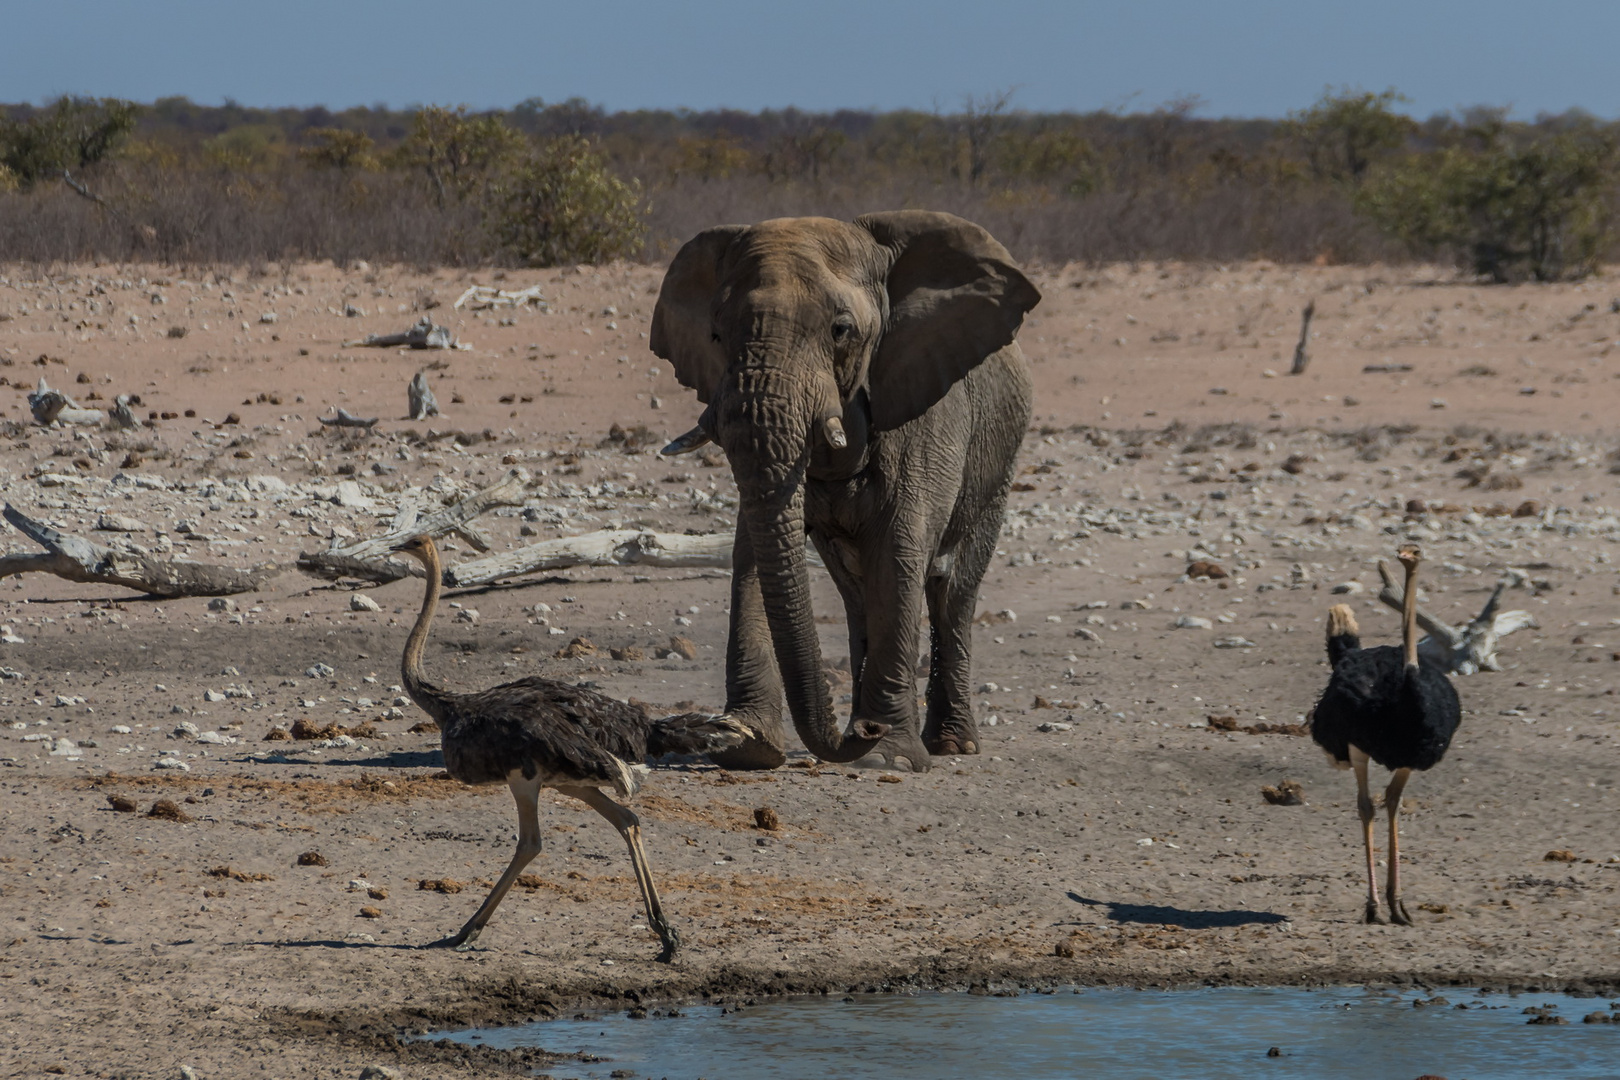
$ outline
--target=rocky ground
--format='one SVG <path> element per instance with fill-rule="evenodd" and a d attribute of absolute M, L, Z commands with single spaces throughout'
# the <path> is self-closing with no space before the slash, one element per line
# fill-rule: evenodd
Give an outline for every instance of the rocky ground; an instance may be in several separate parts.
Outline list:
<path fill-rule="evenodd" d="M 638 802 L 654 871 L 689 948 L 675 966 L 658 965 L 618 836 L 577 802 L 548 799 L 546 850 L 470 954 L 413 949 L 461 924 L 509 857 L 515 819 L 508 794 L 441 780 L 436 739 L 398 689 L 397 656 L 420 596 L 417 583 L 337 587 L 289 568 L 296 554 L 384 531 L 402 505 L 428 510 L 523 468 L 526 502 L 479 519 L 497 549 L 612 527 L 724 533 L 736 498 L 722 457 L 657 458 L 698 410 L 644 343 L 659 271 L 640 267 L 514 275 L 297 265 L 233 271 L 142 267 L 6 268 L 0 300 L 0 490 L 21 513 L 115 548 L 243 568 L 270 562 L 290 569 L 235 601 L 165 600 L 30 573 L 0 587 L 0 883 L 13 931 L 0 937 L 0 1064 L 16 1075 L 353 1077 L 374 1063 L 424 1077 L 544 1068 L 543 1059 L 398 1042 L 400 1035 L 574 1010 L 870 987 L 1117 983 L 1418 981 L 1602 988 L 1620 986 L 1620 850 L 1613 833 L 1620 627 L 1613 562 L 1620 526 L 1613 460 L 1620 281 L 1488 289 L 1420 268 L 1064 267 L 1036 271 L 1046 299 L 1022 335 L 1038 381 L 1037 410 L 999 556 L 985 582 L 976 657 L 985 750 L 918 775 L 795 761 L 775 774 L 731 774 L 697 763 L 657 771 Z M 1353 780 L 1289 730 L 1325 684 L 1322 619 L 1330 602 L 1351 602 L 1371 642 L 1396 640 L 1397 616 L 1379 603 L 1376 563 L 1409 539 L 1426 550 L 1426 607 L 1452 623 L 1470 619 L 1505 575 L 1504 603 L 1538 622 L 1502 641 L 1503 670 L 1459 678 L 1464 724 L 1445 763 L 1407 788 L 1403 851 L 1413 928 L 1363 925 Z M 723 570 L 574 569 L 449 595 L 427 665 L 454 688 L 538 671 L 667 708 L 720 705 L 728 584 Z M 34 425 L 24 397 L 41 376 L 91 409 L 134 394 L 140 429 Z M 464 352 L 345 348 L 343 342 L 402 329 L 425 313 L 474 347 Z M 457 311 L 451 304 L 474 281 L 512 289 L 539 284 L 547 309 Z M 847 654 L 833 588 L 816 578 L 834 694 L 848 693 Z M 405 382 L 424 368 L 445 414 L 405 422 Z M 1318 304 L 1307 374 L 1286 375 L 1305 300 Z M 367 432 L 318 424 L 336 406 L 380 422 Z M 1272 805 L 1261 793 L 1290 779 L 1303 786 L 1302 805 Z M 1217 563 L 1227 577 L 1188 578 L 1198 561 Z M 9 552 L 39 550 L 8 531 Z"/>

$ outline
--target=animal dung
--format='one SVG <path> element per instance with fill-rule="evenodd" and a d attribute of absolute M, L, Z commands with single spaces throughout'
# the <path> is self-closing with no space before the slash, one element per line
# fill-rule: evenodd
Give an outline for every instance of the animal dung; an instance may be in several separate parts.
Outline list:
<path fill-rule="evenodd" d="M 669 638 L 668 654 L 687 660 L 695 660 L 699 657 L 697 647 L 693 641 L 687 637 L 676 635 Z"/>
<path fill-rule="evenodd" d="M 300 854 L 297 859 L 297 866 L 308 866 L 325 867 L 329 865 L 328 861 L 319 851 L 311 850 Z"/>
<path fill-rule="evenodd" d="M 193 821 L 191 817 L 183 811 L 175 801 L 170 799 L 158 799 L 145 816 L 155 818 L 183 823 Z"/>
<path fill-rule="evenodd" d="M 381 918 L 383 914 L 381 910 L 374 906 L 367 905 L 360 908 L 358 914 L 360 918 L 377 919 Z"/>
<path fill-rule="evenodd" d="M 1224 579 L 1229 577 L 1229 573 L 1217 563 L 1209 560 L 1198 560 L 1189 564 L 1186 570 L 1187 577 L 1191 579 Z"/>
<path fill-rule="evenodd" d="M 1578 856 L 1572 851 L 1565 849 L 1555 849 L 1547 852 L 1543 857 L 1543 861 L 1552 862 L 1574 863 L 1580 861 Z"/>
<path fill-rule="evenodd" d="M 1288 806 L 1303 805 L 1305 801 L 1303 787 L 1297 780 L 1284 780 L 1275 787 L 1267 786 L 1262 787 L 1261 792 L 1266 802 L 1272 805 Z"/>
<path fill-rule="evenodd" d="M 584 658 L 597 656 L 600 652 L 590 639 L 582 636 L 574 637 L 566 646 L 557 651 L 555 656 L 560 659 Z"/>
<path fill-rule="evenodd" d="M 111 809 L 116 812 L 125 813 L 135 813 L 138 808 L 136 801 L 128 796 L 117 794 L 108 794 L 107 800 Z"/>
<path fill-rule="evenodd" d="M 465 888 L 464 884 L 453 879 L 423 879 L 418 882 L 418 891 L 432 891 L 444 894 L 455 894 L 460 892 Z"/>
<path fill-rule="evenodd" d="M 777 831 L 780 827 L 780 821 L 777 813 L 771 806 L 762 806 L 753 811 L 755 826 L 760 829 L 767 831 Z"/>

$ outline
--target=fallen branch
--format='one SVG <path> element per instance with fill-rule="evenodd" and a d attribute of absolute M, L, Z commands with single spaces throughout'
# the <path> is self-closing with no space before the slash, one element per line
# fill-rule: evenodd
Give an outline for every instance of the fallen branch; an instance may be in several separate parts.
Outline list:
<path fill-rule="evenodd" d="M 47 549 L 46 553 L 0 555 L 0 577 L 32 572 L 47 572 L 70 581 L 116 585 L 163 598 L 230 595 L 254 591 L 281 572 L 272 562 L 246 570 L 126 554 L 30 519 L 7 503 L 2 516 L 18 530 Z"/>
<path fill-rule="evenodd" d="M 344 342 L 342 347 L 395 347 L 402 346 L 414 349 L 467 349 L 471 347 L 458 344 L 449 328 L 435 325 L 429 316 L 425 315 L 407 331 L 391 334 L 369 334 L 365 338 Z"/>
<path fill-rule="evenodd" d="M 521 549 L 459 564 L 444 571 L 444 584 L 453 587 L 470 587 L 524 574 L 581 566 L 643 566 L 663 568 L 693 567 L 728 568 L 732 565 L 733 536 L 729 534 L 691 535 L 661 534 L 644 530 L 604 530 L 596 532 L 535 543 Z"/>
<path fill-rule="evenodd" d="M 104 419 L 101 410 L 82 408 L 70 397 L 50 387 L 42 376 L 35 390 L 28 395 L 28 404 L 36 422 L 43 426 L 49 426 L 53 423 L 98 424 Z"/>
<path fill-rule="evenodd" d="M 1497 612 L 1507 582 L 1498 583 L 1480 614 L 1462 627 L 1453 627 L 1419 607 L 1415 618 L 1428 635 L 1419 644 L 1419 653 L 1440 665 L 1448 672 L 1463 675 L 1502 670 L 1495 651 L 1500 638 L 1524 628 L 1539 626 L 1532 614 L 1521 610 Z M 1388 564 L 1381 560 L 1378 569 L 1384 585 L 1377 599 L 1399 612 L 1404 602 L 1404 586 L 1397 581 Z"/>
<path fill-rule="evenodd" d="M 380 418 L 362 419 L 351 414 L 346 410 L 340 407 L 335 418 L 317 417 L 318 421 L 324 425 L 342 427 L 353 427 L 369 429 L 378 423 Z"/>
<path fill-rule="evenodd" d="M 386 583 L 411 575 L 422 576 L 416 564 L 388 558 L 398 544 L 416 535 L 428 535 L 436 538 L 453 532 L 466 537 L 470 522 L 485 512 L 496 507 L 521 505 L 525 501 L 524 488 L 527 477 L 521 470 L 512 469 L 498 482 L 441 510 L 418 517 L 415 507 L 403 507 L 389 533 L 341 547 L 334 546 L 323 552 L 300 554 L 296 565 L 304 572 L 332 580 L 348 577 Z M 489 543 L 480 533 L 474 533 L 482 543 Z"/>
<path fill-rule="evenodd" d="M 453 307 L 458 310 L 465 306 L 473 310 L 484 310 L 497 307 L 518 307 L 534 304 L 544 309 L 548 307 L 548 303 L 541 293 L 538 285 L 515 291 L 498 290 L 490 286 L 472 285 L 455 302 Z"/>
<path fill-rule="evenodd" d="M 1304 373 L 1309 362 L 1308 346 L 1310 324 L 1314 315 L 1315 307 L 1314 298 L 1303 308 L 1300 336 L 1293 357 L 1292 364 L 1289 374 L 1296 375 Z"/>

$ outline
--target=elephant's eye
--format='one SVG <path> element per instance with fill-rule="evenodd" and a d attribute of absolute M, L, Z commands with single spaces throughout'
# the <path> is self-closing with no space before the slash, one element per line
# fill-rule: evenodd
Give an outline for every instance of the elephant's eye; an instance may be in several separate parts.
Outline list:
<path fill-rule="evenodd" d="M 854 324 L 852 319 L 846 316 L 835 319 L 831 327 L 832 336 L 835 342 L 844 342 L 854 331 Z"/>
<path fill-rule="evenodd" d="M 711 330 L 711 342 L 718 344 L 722 344 L 722 338 L 718 331 Z"/>

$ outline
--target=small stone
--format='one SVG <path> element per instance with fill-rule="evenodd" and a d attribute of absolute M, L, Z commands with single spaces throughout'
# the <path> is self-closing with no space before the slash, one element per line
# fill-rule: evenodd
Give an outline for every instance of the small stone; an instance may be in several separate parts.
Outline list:
<path fill-rule="evenodd" d="M 1538 500 L 1526 500 L 1513 510 L 1512 516 L 1516 518 L 1539 517 L 1543 511 L 1543 505 Z"/>
<path fill-rule="evenodd" d="M 362 1070 L 358 1076 L 358 1080 L 403 1080 L 403 1074 L 397 1070 L 383 1065 L 369 1065 Z"/>
<path fill-rule="evenodd" d="M 226 701 L 226 695 L 219 691 L 211 689 L 204 691 L 203 696 L 204 701 L 214 703 Z"/>
<path fill-rule="evenodd" d="M 211 745 L 233 745 L 238 741 L 235 737 L 224 734 L 218 731 L 207 731 L 200 733 L 197 737 L 198 742 Z"/>
<path fill-rule="evenodd" d="M 1183 615 L 1177 618 L 1174 627 L 1181 629 L 1213 629 L 1213 624 L 1212 620 L 1202 617 L 1187 615 Z"/>
<path fill-rule="evenodd" d="M 196 1070 L 186 1064 L 179 1067 L 179 1080 L 200 1080 L 200 1077 Z"/>
<path fill-rule="evenodd" d="M 1198 560 L 1189 564 L 1186 570 L 1186 575 L 1191 579 L 1224 579 L 1229 576 L 1228 572 L 1217 563 L 1207 560 Z"/>
<path fill-rule="evenodd" d="M 645 658 L 644 651 L 637 646 L 627 646 L 622 648 L 611 648 L 610 653 L 613 660 L 620 661 L 639 661 Z"/>
<path fill-rule="evenodd" d="M 1258 647 L 1253 641 L 1241 636 L 1234 636 L 1218 639 L 1213 643 L 1215 648 L 1229 649 Z"/>
<path fill-rule="evenodd" d="M 208 610 L 216 612 L 232 612 L 237 610 L 238 606 L 235 600 L 227 597 L 216 597 L 209 600 L 207 606 Z"/>
<path fill-rule="evenodd" d="M 1071 723 L 1054 721 L 1041 722 L 1037 727 L 1037 731 L 1044 732 L 1064 732 L 1072 730 L 1073 726 Z"/>
<path fill-rule="evenodd" d="M 278 314 L 275 312 L 265 312 L 260 315 L 259 320 L 260 324 L 275 324 L 278 320 Z"/>
<path fill-rule="evenodd" d="M 1572 851 L 1565 849 L 1555 849 L 1547 852 L 1543 857 L 1543 861 L 1570 863 L 1574 863 L 1579 861 L 1579 857 Z"/>
<path fill-rule="evenodd" d="M 173 729 L 171 735 L 176 738 L 183 738 L 195 740 L 200 735 L 200 730 L 197 725 L 189 721 L 182 721 Z"/>
<path fill-rule="evenodd" d="M 48 756 L 78 757 L 82 755 L 82 750 L 73 740 L 66 738 L 54 738 Z"/>
<path fill-rule="evenodd" d="M 104 513 L 99 516 L 95 528 L 100 531 L 127 533 L 137 533 L 147 531 L 148 526 L 144 523 L 135 518 L 114 513 Z"/>
<path fill-rule="evenodd" d="M 454 622 L 473 624 L 478 623 L 480 617 L 479 613 L 476 609 L 464 608 L 457 612 L 454 618 Z"/>
<path fill-rule="evenodd" d="M 329 865 L 328 861 L 319 851 L 311 850 L 300 854 L 297 859 L 297 866 L 308 866 L 325 867 Z"/>
<path fill-rule="evenodd" d="M 172 770 L 186 772 L 190 771 L 190 765 L 178 757 L 166 756 L 158 759 L 151 767 L 155 770 Z"/>
<path fill-rule="evenodd" d="M 378 602 L 365 594 L 358 593 L 351 595 L 349 603 L 350 610 L 356 612 L 379 612 L 383 609 Z"/>
<path fill-rule="evenodd" d="M 369 898 L 380 901 L 387 899 L 388 893 L 386 889 L 381 887 L 372 886 L 367 888 L 366 891 Z"/>

